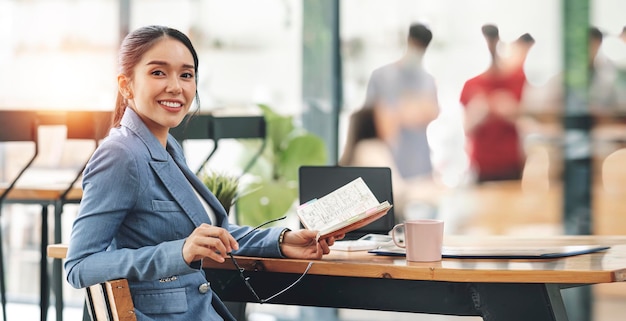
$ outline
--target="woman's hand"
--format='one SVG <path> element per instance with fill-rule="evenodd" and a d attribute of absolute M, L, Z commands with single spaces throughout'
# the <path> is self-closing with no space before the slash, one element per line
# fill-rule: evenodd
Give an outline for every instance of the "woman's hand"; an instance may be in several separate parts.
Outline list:
<path fill-rule="evenodd" d="M 287 258 L 308 259 L 320 259 L 325 254 L 327 254 L 331 251 L 329 247 L 333 245 L 336 240 L 342 239 L 344 235 L 317 240 L 316 241 L 317 231 L 302 229 L 303 230 L 289 231 L 285 233 L 283 241 L 281 244 L 281 251 Z"/>
<path fill-rule="evenodd" d="M 204 223 L 195 229 L 186 240 L 183 246 L 183 258 L 187 264 L 205 258 L 209 258 L 217 262 L 223 263 L 229 252 L 238 249 L 238 244 L 229 232 L 225 229 Z"/>

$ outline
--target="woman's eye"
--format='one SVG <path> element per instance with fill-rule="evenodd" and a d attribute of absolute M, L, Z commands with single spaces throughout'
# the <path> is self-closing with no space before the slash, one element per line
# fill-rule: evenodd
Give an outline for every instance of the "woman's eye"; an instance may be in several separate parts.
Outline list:
<path fill-rule="evenodd" d="M 180 76 L 183 78 L 190 78 L 188 79 L 194 78 L 194 75 L 191 73 L 184 73 Z"/>
<path fill-rule="evenodd" d="M 150 74 L 157 76 L 163 76 L 164 74 L 165 73 L 159 70 L 156 70 L 154 71 Z"/>

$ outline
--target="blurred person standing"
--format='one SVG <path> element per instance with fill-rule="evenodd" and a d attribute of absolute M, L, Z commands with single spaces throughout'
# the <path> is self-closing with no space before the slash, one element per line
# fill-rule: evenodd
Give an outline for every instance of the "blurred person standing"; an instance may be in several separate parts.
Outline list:
<path fill-rule="evenodd" d="M 617 68 L 614 62 L 600 50 L 604 41 L 604 33 L 598 28 L 592 25 L 589 29 L 589 65 L 588 63 L 590 81 L 589 82 L 589 105 L 591 113 L 597 115 L 610 115 L 618 109 L 617 96 Z"/>
<path fill-rule="evenodd" d="M 428 209 L 430 217 L 434 216 L 442 195 L 446 191 L 443 185 L 438 183 L 430 177 L 419 176 L 408 179 L 403 178 L 396 167 L 390 147 L 377 135 L 374 117 L 374 108 L 366 106 L 353 112 L 350 116 L 346 141 L 341 157 L 338 163 L 339 166 L 384 167 L 390 168 L 392 177 L 392 184 L 396 221 L 401 222 L 412 217 L 406 212 L 412 208 Z"/>
<path fill-rule="evenodd" d="M 425 70 L 422 63 L 425 52 L 433 37 L 431 30 L 425 24 L 415 23 L 410 25 L 408 32 L 406 52 L 400 59 L 374 70 L 369 80 L 366 96 L 365 108 L 373 108 L 373 114 L 377 137 L 388 145 L 398 175 L 404 179 L 420 177 L 432 178 L 432 167 L 430 149 L 427 138 L 427 126 L 439 116 L 439 107 L 434 77 Z"/>
<path fill-rule="evenodd" d="M 434 180 L 430 146 L 427 137 L 427 129 L 429 124 L 439 116 L 439 106 L 435 81 L 433 76 L 427 72 L 423 66 L 423 56 L 433 37 L 431 30 L 426 25 L 419 23 L 409 25 L 406 51 L 399 59 L 374 70 L 369 79 L 364 107 L 352 115 L 347 144 L 339 164 L 357 166 L 382 166 L 391 168 L 397 220 L 401 221 L 412 216 L 404 210 L 415 206 L 431 208 L 431 213 L 435 215 L 439 194 L 431 191 L 437 191 L 441 188 Z"/>
<path fill-rule="evenodd" d="M 621 50 L 621 57 L 616 61 L 618 70 L 617 73 L 617 82 L 619 90 L 617 92 L 618 109 L 623 112 L 626 111 L 626 26 L 624 26 L 619 36 L 622 45 Z"/>
<path fill-rule="evenodd" d="M 615 107 L 617 111 L 622 114 L 626 111 L 626 27 L 623 27 L 621 33 L 617 36 L 620 47 L 616 50 L 617 52 L 616 56 L 612 60 L 614 64 L 615 68 L 615 92 L 614 90 L 615 98 Z"/>
<path fill-rule="evenodd" d="M 610 116 L 615 112 L 622 112 L 626 111 L 626 97 L 624 93 L 625 83 L 622 74 L 626 68 L 626 60 L 618 55 L 607 55 L 603 50 L 605 37 L 603 32 L 598 27 L 592 26 L 588 30 L 588 51 L 589 89 L 589 111 L 596 116 L 601 116 L 605 115 Z M 563 81 L 563 73 L 560 72 L 549 80 L 543 89 L 546 93 L 541 97 L 547 97 L 543 100 L 539 100 L 535 105 L 550 105 L 556 112 L 561 113 L 564 104 Z M 621 48 L 626 42 L 626 31 L 623 30 L 618 43 Z M 617 43 L 609 41 L 609 47 Z M 621 56 L 626 57 L 623 52 Z"/>
<path fill-rule="evenodd" d="M 626 137 L 626 125 L 623 120 L 626 113 L 626 38 L 623 30 L 621 35 L 610 36 L 594 26 L 590 26 L 589 31 L 589 84 L 588 99 L 589 111 L 593 118 L 592 134 L 594 139 L 594 157 L 598 159 L 604 159 L 617 150 L 623 148 L 623 142 Z"/>
<path fill-rule="evenodd" d="M 464 125 L 467 138 L 469 158 L 478 182 L 521 179 L 525 160 L 520 134 L 517 127 L 517 122 L 521 114 L 521 102 L 523 91 L 527 84 L 526 76 L 523 68 L 528 52 L 535 42 L 531 34 L 525 34 L 521 36 L 511 44 L 512 53 L 505 59 L 497 52 L 500 41 L 498 26 L 490 24 L 482 25 L 482 33 L 486 41 L 491 58 L 491 63 L 486 71 L 466 81 L 461 93 L 460 101 L 465 111 Z"/>

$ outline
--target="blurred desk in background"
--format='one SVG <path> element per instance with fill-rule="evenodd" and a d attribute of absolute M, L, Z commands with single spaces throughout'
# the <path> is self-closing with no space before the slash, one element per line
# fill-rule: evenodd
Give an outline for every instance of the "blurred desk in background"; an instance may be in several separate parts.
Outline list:
<path fill-rule="evenodd" d="M 41 206 L 41 239 L 40 250 L 41 254 L 40 261 L 40 298 L 41 320 L 46 320 L 50 299 L 50 281 L 52 282 L 56 300 L 57 315 L 62 313 L 63 305 L 62 286 L 63 278 L 62 267 L 57 261 L 52 273 L 52 280 L 50 280 L 49 274 L 47 253 L 47 249 L 49 242 L 49 222 L 48 210 L 49 206 L 54 206 L 54 242 L 57 243 L 61 242 L 61 215 L 65 204 L 76 203 L 80 202 L 82 195 L 82 188 L 75 186 L 68 190 L 67 183 L 64 184 L 31 186 L 16 185 L 9 193 L 3 204 L 32 204 Z M 0 185 L 0 193 L 5 192 L 6 186 Z M 67 192 L 64 199 L 61 197 Z"/>
<path fill-rule="evenodd" d="M 54 205 L 54 239 L 56 244 L 62 241 L 61 220 L 64 205 L 70 203 L 79 203 L 81 196 L 76 190 L 83 171 L 90 156 L 109 131 L 113 115 L 112 111 L 98 110 L 27 110 L 23 109 L 9 110 L 1 109 L 0 114 L 0 141 L 9 144 L 16 143 L 29 146 L 31 158 L 22 160 L 24 153 L 2 149 L 2 180 L 9 181 L 0 194 L 2 203 L 38 204 L 42 206 L 41 239 L 41 321 L 46 320 L 49 303 L 49 282 L 47 268 L 46 248 L 48 243 L 48 206 Z M 61 284 L 62 274 L 60 262 L 54 262 L 53 267 L 55 294 L 57 310 L 57 320 L 62 320 L 63 297 Z M 81 144 L 88 143 L 89 147 L 75 147 L 67 158 L 64 157 L 65 148 L 70 141 Z M 3 308 L 5 304 L 4 268 L 2 274 L 3 281 L 0 285 Z M 13 164 L 9 166 L 4 164 L 10 160 Z M 42 167 L 40 162 L 47 164 Z M 2 311 L 6 315 L 4 307 Z"/>
<path fill-rule="evenodd" d="M 563 234 L 563 201 L 562 182 L 546 180 L 541 182 L 507 181 L 485 183 L 455 189 L 446 201 L 463 205 L 455 208 L 456 212 L 442 217 L 456 227 L 452 234 L 491 235 L 547 236 Z M 626 168 L 623 164 L 626 160 L 626 149 L 622 154 L 610 159 L 603 170 L 605 179 L 596 178 L 592 187 L 593 199 L 591 217 L 594 235 L 626 235 L 626 203 L 624 199 L 626 192 Z"/>

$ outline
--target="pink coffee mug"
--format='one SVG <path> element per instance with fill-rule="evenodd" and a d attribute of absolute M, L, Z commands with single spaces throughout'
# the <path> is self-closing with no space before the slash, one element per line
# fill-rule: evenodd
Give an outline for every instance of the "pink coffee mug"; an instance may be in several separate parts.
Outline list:
<path fill-rule="evenodd" d="M 406 249 L 406 260 L 416 262 L 429 262 L 440 261 L 442 258 L 443 233 L 444 223 L 442 220 L 428 219 L 420 219 L 418 220 L 411 220 L 394 226 L 392 230 L 392 236 L 394 243 L 398 246 Z M 400 226 L 404 226 L 404 243 L 400 243 L 396 236 L 396 231 Z"/>

